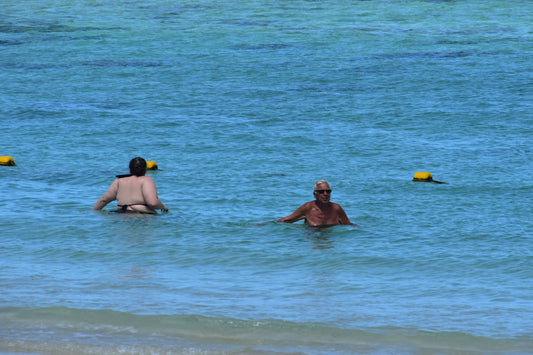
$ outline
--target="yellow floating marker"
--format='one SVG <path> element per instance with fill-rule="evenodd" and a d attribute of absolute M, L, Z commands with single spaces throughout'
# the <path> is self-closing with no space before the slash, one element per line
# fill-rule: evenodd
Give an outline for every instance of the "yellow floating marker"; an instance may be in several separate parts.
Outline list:
<path fill-rule="evenodd" d="M 158 170 L 158 166 L 156 162 L 154 161 L 146 161 L 147 169 L 148 170 Z"/>
<path fill-rule="evenodd" d="M 10 156 L 0 156 L 0 165 L 5 166 L 16 166 L 14 159 Z"/>
<path fill-rule="evenodd" d="M 415 172 L 413 179 L 413 181 L 418 181 L 429 182 L 434 181 L 430 172 Z"/>
<path fill-rule="evenodd" d="M 445 182 L 435 180 L 432 178 L 432 174 L 429 172 L 417 172 L 414 174 L 413 181 L 422 182 L 432 182 L 440 184 L 448 184 Z"/>

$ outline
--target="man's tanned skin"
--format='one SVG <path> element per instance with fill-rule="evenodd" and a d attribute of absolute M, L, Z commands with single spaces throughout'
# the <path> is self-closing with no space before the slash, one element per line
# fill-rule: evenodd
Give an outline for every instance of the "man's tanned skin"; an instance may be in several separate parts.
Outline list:
<path fill-rule="evenodd" d="M 314 186 L 314 193 L 315 200 L 305 203 L 288 216 L 279 219 L 278 222 L 292 223 L 304 219 L 305 224 L 312 226 L 319 226 L 321 227 L 341 224 L 358 226 L 350 221 L 342 207 L 338 204 L 330 201 L 331 195 L 331 189 L 329 183 L 323 180 L 318 180 Z"/>

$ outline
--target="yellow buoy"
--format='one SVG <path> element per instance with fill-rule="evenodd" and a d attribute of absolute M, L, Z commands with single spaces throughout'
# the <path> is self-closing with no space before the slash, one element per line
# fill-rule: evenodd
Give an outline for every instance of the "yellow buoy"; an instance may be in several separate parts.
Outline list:
<path fill-rule="evenodd" d="M 433 179 L 431 173 L 427 172 L 417 172 L 414 174 L 413 181 L 424 182 L 433 182 L 439 184 L 447 184 L 446 182 L 438 181 Z"/>
<path fill-rule="evenodd" d="M 10 156 L 0 156 L 0 165 L 5 166 L 14 166 L 16 165 L 14 159 Z"/>
<path fill-rule="evenodd" d="M 146 161 L 147 166 L 147 170 L 158 170 L 158 166 L 156 162 L 154 161 Z"/>
<path fill-rule="evenodd" d="M 430 172 L 415 172 L 413 179 L 413 181 L 423 181 L 427 182 L 434 181 Z"/>

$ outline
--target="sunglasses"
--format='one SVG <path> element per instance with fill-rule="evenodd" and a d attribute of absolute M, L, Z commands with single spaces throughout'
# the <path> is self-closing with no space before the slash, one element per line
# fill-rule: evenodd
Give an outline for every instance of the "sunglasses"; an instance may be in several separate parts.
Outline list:
<path fill-rule="evenodd" d="M 322 194 L 324 193 L 331 194 L 331 191 L 333 190 L 329 189 L 323 189 L 321 190 L 314 190 L 315 193 Z"/>

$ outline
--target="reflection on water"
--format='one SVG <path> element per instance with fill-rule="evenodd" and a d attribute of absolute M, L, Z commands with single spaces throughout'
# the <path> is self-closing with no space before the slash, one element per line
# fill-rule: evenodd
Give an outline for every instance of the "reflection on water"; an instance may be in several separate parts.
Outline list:
<path fill-rule="evenodd" d="M 117 277 L 121 279 L 150 279 L 154 277 L 154 275 L 153 270 L 140 267 L 132 266 L 131 268 L 122 270 L 118 270 L 118 275 Z"/>
<path fill-rule="evenodd" d="M 333 241 L 330 239 L 334 226 L 320 227 L 310 226 L 306 226 L 305 231 L 306 229 L 307 238 L 314 244 L 313 249 L 328 249 L 333 248 Z"/>

